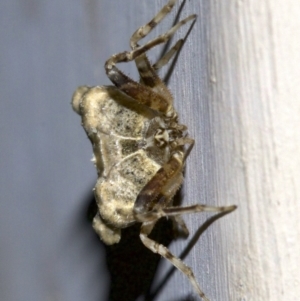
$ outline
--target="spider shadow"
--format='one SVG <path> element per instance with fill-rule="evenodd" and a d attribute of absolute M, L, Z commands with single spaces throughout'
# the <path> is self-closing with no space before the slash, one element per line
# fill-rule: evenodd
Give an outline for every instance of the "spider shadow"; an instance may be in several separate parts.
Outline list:
<path fill-rule="evenodd" d="M 147 296 L 153 282 L 161 256 L 155 254 L 144 246 L 139 237 L 141 224 L 136 224 L 128 228 L 122 229 L 121 239 L 119 243 L 111 246 L 106 246 L 97 238 L 104 247 L 106 251 L 106 260 L 111 279 L 110 282 L 110 287 L 108 301 L 114 301 L 118 300 L 127 301 L 131 301 L 143 296 Z M 162 218 L 156 224 L 150 236 L 150 238 L 166 246 L 168 246 L 175 236 L 180 236 L 180 233 L 174 234 L 173 221 Z M 97 205 L 94 199 L 90 205 L 88 211 L 88 216 L 91 221 L 97 212 Z M 182 198 L 180 189 L 174 199 L 174 204 L 180 205 Z"/>
<path fill-rule="evenodd" d="M 181 297 L 180 299 L 174 299 L 176 300 L 173 299 L 169 301 L 198 301 L 195 299 L 196 298 L 190 295 L 189 295 L 185 297 Z"/>

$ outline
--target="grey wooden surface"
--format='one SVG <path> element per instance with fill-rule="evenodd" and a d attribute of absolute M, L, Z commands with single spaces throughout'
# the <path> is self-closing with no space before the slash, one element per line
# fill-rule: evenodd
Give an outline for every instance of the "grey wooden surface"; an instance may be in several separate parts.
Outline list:
<path fill-rule="evenodd" d="M 166 1 L 115 1 L 24 1 L 12 0 L 0 2 L 1 24 L 1 217 L 1 270 L 0 299 L 4 301 L 13 300 L 106 300 L 109 281 L 103 250 L 93 239 L 93 231 L 84 220 L 91 190 L 96 178 L 95 171 L 90 161 L 92 148 L 81 127 L 79 118 L 71 109 L 70 102 L 73 91 L 80 84 L 97 85 L 109 84 L 103 68 L 104 62 L 111 54 L 128 49 L 129 37 L 136 28 L 150 19 Z M 196 146 L 188 161 L 187 180 L 184 189 L 184 204 L 203 203 L 213 204 L 218 202 L 213 191 L 214 166 L 210 132 L 209 105 L 207 97 L 207 40 L 208 8 L 206 2 L 195 1 L 186 3 L 181 16 L 198 13 L 200 17 L 182 51 L 170 82 L 170 87 L 176 97 L 176 104 L 181 116 L 181 120 L 190 126 L 190 133 L 196 140 Z M 214 299 L 217 291 L 222 291 L 223 299 L 228 301 L 226 269 L 220 274 L 216 266 L 225 264 L 222 244 L 218 239 L 220 230 L 230 223 L 230 218 L 225 217 L 219 224 L 212 227 L 198 242 L 185 260 L 192 267 L 205 292 Z M 187 280 L 176 271 L 157 298 L 161 300 L 179 300 L 194 292 Z M 186 217 L 192 233 L 198 228 L 208 215 Z M 179 4 L 173 13 L 155 33 L 162 32 L 172 24 Z M 171 249 L 178 255 L 187 244 L 185 240 L 171 244 Z M 170 269 L 170 265 L 164 264 L 158 275 L 159 280 Z M 122 65 L 131 76 L 137 76 L 133 66 Z M 174 41 L 186 33 L 188 26 L 177 33 Z M 158 57 L 160 50 L 154 50 L 153 58 Z"/>
<path fill-rule="evenodd" d="M 289 44 L 291 51 L 284 51 L 289 43 L 280 43 L 280 39 L 291 42 L 281 31 L 279 5 L 253 4 L 231 1 L 204 1 L 194 0 L 185 2 L 181 17 L 197 12 L 199 17 L 182 50 L 169 83 L 182 122 L 188 125 L 190 135 L 195 138 L 196 144 L 187 162 L 186 179 L 182 192 L 183 204 L 239 205 L 239 210 L 215 222 L 197 241 L 183 260 L 192 267 L 202 288 L 211 300 L 225 301 L 232 300 L 297 300 L 300 293 L 295 274 L 299 267 L 299 226 L 295 217 L 299 211 L 296 195 L 299 190 L 299 138 L 294 129 L 300 126 L 295 114 L 299 111 L 299 85 L 290 85 L 290 97 L 278 97 L 282 81 L 287 84 L 300 77 L 294 64 L 279 65 L 274 63 L 291 56 L 295 59 L 300 52 L 298 43 Z M 72 110 L 70 104 L 72 93 L 79 84 L 100 85 L 109 84 L 102 65 L 111 54 L 129 49 L 129 38 L 133 31 L 150 19 L 166 1 L 160 0 L 119 0 L 59 1 L 11 0 L 0 2 L 0 171 L 0 301 L 43 300 L 108 300 L 110 280 L 106 262 L 105 248 L 97 240 L 86 218 L 86 211 L 92 197 L 91 191 L 96 179 L 96 173 L 91 162 L 91 146 L 80 125 L 80 119 Z M 186 278 L 175 270 L 154 300 L 198 300 Z M 181 254 L 188 245 L 199 227 L 210 215 L 199 214 L 185 216 L 191 234 L 188 239 L 174 242 L 169 246 L 175 254 Z M 285 7 L 284 16 L 293 37 L 299 27 L 288 18 L 288 11 L 297 12 L 295 1 L 289 0 Z M 162 260 L 154 280 L 154 289 L 164 279 L 171 266 Z M 174 13 L 152 33 L 151 37 L 166 30 L 172 23 L 180 5 L 176 5 Z M 121 68 L 131 76 L 137 78 L 133 65 L 122 64 Z M 174 42 L 188 31 L 187 25 L 175 35 Z M 149 56 L 154 60 L 161 54 L 158 48 Z M 266 116 L 273 116 L 276 122 L 270 123 Z M 290 153 L 294 161 L 285 156 L 286 151 Z M 283 150 L 277 157 L 275 148 Z M 281 212 L 287 208 L 291 208 L 285 215 Z M 271 17 L 275 10 L 276 23 Z M 280 30 L 274 34 L 272 27 Z M 277 169 L 283 177 L 277 177 Z M 275 99 L 273 106 L 267 107 Z"/>

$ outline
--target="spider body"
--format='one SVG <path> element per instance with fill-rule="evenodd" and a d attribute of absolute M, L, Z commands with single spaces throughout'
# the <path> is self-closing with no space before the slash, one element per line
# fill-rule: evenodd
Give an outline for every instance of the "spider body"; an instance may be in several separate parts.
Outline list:
<path fill-rule="evenodd" d="M 182 183 L 182 164 L 183 146 L 175 144 L 183 135 L 182 126 L 179 127 L 173 118 L 167 118 L 143 105 L 138 104 L 131 98 L 113 86 L 104 86 L 100 87 L 80 87 L 73 98 L 73 105 L 80 104 L 76 109 L 82 115 L 84 128 L 93 145 L 94 159 L 99 178 L 95 187 L 95 193 L 99 209 L 100 216 L 94 220 L 94 227 L 104 242 L 108 244 L 117 243 L 120 238 L 120 229 L 129 226 L 137 221 L 134 212 L 143 211 L 145 205 L 148 211 L 152 210 L 155 204 L 155 200 L 143 201 L 146 196 L 141 196 L 138 204 L 137 199 L 140 192 L 166 163 L 174 152 L 180 152 L 177 175 L 168 185 L 169 190 L 167 200 L 169 202 Z M 155 183 L 149 197 L 152 198 L 161 183 Z M 162 202 L 162 195 L 158 201 Z M 164 207 L 169 205 L 164 203 Z"/>
<path fill-rule="evenodd" d="M 98 174 L 98 179 L 94 190 L 98 208 L 98 213 L 93 220 L 93 227 L 103 241 L 108 245 L 118 243 L 121 236 L 121 229 L 138 222 L 142 224 L 140 238 L 146 247 L 164 257 L 187 276 L 197 292 L 204 300 L 208 300 L 200 288 L 191 269 L 184 264 L 180 259 L 171 254 L 168 249 L 152 240 L 148 237 L 158 219 L 165 216 L 171 217 L 187 234 L 188 232 L 180 214 L 205 211 L 220 212 L 231 212 L 236 206 L 220 207 L 210 207 L 202 205 L 196 205 L 185 207 L 173 207 L 172 201 L 175 194 L 183 182 L 183 171 L 186 159 L 195 141 L 187 136 L 186 127 L 178 122 L 177 113 L 173 106 L 173 97 L 161 79 L 157 75 L 157 69 L 166 64 L 182 45 L 183 40 L 179 40 L 156 64 L 151 65 L 146 56 L 146 52 L 152 48 L 167 41 L 174 34 L 177 29 L 189 21 L 195 20 L 196 15 L 192 15 L 179 22 L 164 34 L 141 46 L 137 42 L 148 34 L 170 11 L 175 4 L 176 0 L 170 0 L 152 20 L 137 30 L 130 39 L 131 51 L 127 51 L 114 55 L 108 59 L 105 65 L 106 73 L 115 86 L 79 87 L 74 94 L 72 104 L 74 109 L 82 118 L 82 124 L 93 146 L 94 161 Z M 135 61 L 140 77 L 140 82 L 136 82 L 126 76 L 116 67 L 117 63 Z"/>

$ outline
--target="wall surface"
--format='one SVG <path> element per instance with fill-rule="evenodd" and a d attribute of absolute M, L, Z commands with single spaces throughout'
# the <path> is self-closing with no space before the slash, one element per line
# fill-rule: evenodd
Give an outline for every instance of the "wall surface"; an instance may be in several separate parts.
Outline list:
<path fill-rule="evenodd" d="M 162 259 L 150 277 L 141 267 L 155 266 L 157 257 L 144 259 L 138 264 L 129 260 L 139 256 L 138 245 L 126 245 L 119 250 L 106 248 L 98 240 L 86 218 L 87 209 L 93 197 L 91 191 L 96 179 L 96 173 L 91 162 L 91 146 L 80 125 L 80 119 L 72 110 L 70 104 L 72 93 L 78 85 L 109 85 L 102 65 L 111 54 L 129 49 L 129 36 L 141 25 L 150 20 L 166 1 L 126 0 L 67 0 L 61 1 L 11 0 L 0 2 L 0 85 L 1 89 L 0 114 L 0 299 L 4 301 L 77 300 L 125 300 L 125 288 L 134 295 L 136 300 L 145 300 L 141 295 L 153 280 L 152 295 L 147 300 L 198 300 L 188 280 Z M 200 226 L 212 216 L 208 214 L 194 214 L 183 217 L 191 231 L 188 240 L 178 240 L 169 244 L 170 249 L 192 267 L 201 287 L 211 301 L 268 301 L 297 301 L 300 294 L 298 273 L 300 269 L 300 204 L 299 200 L 300 178 L 300 8 L 297 0 L 239 1 L 192 0 L 183 3 L 180 19 L 197 12 L 198 19 L 189 35 L 174 67 L 169 83 L 182 122 L 188 125 L 190 136 L 195 138 L 196 144 L 187 162 L 184 185 L 181 192 L 182 204 L 238 205 L 238 210 L 213 223 L 198 240 Z M 174 21 L 180 6 L 180 2 L 169 17 L 151 33 L 150 38 L 167 30 Z M 133 64 L 124 64 L 120 67 L 131 77 L 138 78 Z M 177 32 L 171 43 L 184 36 L 189 29 L 187 25 Z M 150 57 L 154 62 L 162 52 L 159 47 L 151 52 Z M 139 292 L 128 290 L 141 280 L 145 280 Z M 114 264 L 121 266 L 120 275 L 113 275 Z M 133 271 L 130 277 L 122 275 L 122 270 Z M 116 284 L 110 289 L 110 281 Z M 161 74 L 166 74 L 168 67 Z"/>
<path fill-rule="evenodd" d="M 300 10 L 299 3 L 295 1 L 213 1 L 210 7 L 210 72 L 216 81 L 210 91 L 212 96 L 212 112 L 216 140 L 215 147 L 220 146 L 216 152 L 221 187 L 217 188 L 220 198 L 227 203 L 230 199 L 239 204 L 239 210 L 234 216 L 234 224 L 236 228 L 231 237 L 228 249 L 235 249 L 227 254 L 228 272 L 230 279 L 230 300 L 299 300 L 300 286 L 298 273 L 300 269 L 300 226 L 299 222 L 300 206 L 299 198 L 300 180 L 300 96 L 300 72 L 298 67 L 300 60 L 300 21 L 298 17 Z"/>

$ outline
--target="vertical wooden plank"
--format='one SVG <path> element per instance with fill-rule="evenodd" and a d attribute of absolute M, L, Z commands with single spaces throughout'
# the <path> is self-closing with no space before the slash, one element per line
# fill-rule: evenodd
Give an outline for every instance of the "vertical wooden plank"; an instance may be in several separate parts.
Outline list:
<path fill-rule="evenodd" d="M 210 77 L 210 112 L 211 122 L 210 135 L 214 138 L 215 172 L 216 191 L 220 202 L 239 204 L 239 210 L 229 218 L 231 228 L 224 228 L 222 248 L 223 264 L 219 266 L 219 272 L 228 274 L 228 300 L 298 300 L 300 291 L 297 274 L 300 266 L 300 229 L 298 218 L 300 211 L 299 198 L 300 176 L 300 149 L 299 120 L 300 104 L 299 94 L 300 22 L 298 17 L 300 9 L 297 1 L 210 1 L 209 42 L 208 70 Z M 225 300 L 218 286 L 214 300 Z"/>

